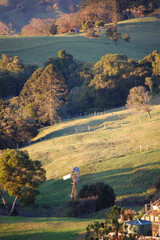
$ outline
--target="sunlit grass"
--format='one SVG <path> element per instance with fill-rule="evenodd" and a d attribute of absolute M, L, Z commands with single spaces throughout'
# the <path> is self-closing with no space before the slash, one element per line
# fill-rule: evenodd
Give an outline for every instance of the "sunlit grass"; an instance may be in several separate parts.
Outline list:
<path fill-rule="evenodd" d="M 40 187 L 41 194 L 37 197 L 37 203 L 41 205 L 56 206 L 60 206 L 62 202 L 68 199 L 71 192 L 71 180 L 63 181 L 62 177 L 67 174 L 71 173 L 73 167 L 78 166 L 81 172 L 81 179 L 78 185 L 78 191 L 84 184 L 99 181 L 103 181 L 112 186 L 117 196 L 145 192 L 152 184 L 156 176 L 159 176 L 160 166 L 160 115 L 160 105 L 153 105 L 152 116 L 150 120 L 145 113 L 137 113 L 133 111 L 125 109 L 119 109 L 94 116 L 88 116 L 58 123 L 51 127 L 44 128 L 33 141 L 39 141 L 25 148 L 29 152 L 30 156 L 33 160 L 41 160 L 47 172 L 47 179 L 49 180 Z M 90 131 L 87 130 L 90 125 Z"/>

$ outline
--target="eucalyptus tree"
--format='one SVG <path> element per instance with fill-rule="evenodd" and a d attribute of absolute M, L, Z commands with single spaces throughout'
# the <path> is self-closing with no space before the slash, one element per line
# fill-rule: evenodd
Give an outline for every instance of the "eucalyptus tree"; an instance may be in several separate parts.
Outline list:
<path fill-rule="evenodd" d="M 42 167 L 41 163 L 38 161 L 32 161 L 26 151 L 21 151 L 10 149 L 8 149 L 4 151 L 0 157 L 0 195 L 7 211 L 8 215 L 12 215 L 14 211 L 17 199 L 23 206 L 27 206 L 33 204 L 38 193 L 39 193 L 37 189 L 38 189 L 39 185 L 45 181 L 46 179 L 45 175 L 45 171 Z M 8 195 L 14 197 L 13 203 L 12 204 L 10 208 L 5 198 L 5 196 L 4 191 L 8 192 Z"/>

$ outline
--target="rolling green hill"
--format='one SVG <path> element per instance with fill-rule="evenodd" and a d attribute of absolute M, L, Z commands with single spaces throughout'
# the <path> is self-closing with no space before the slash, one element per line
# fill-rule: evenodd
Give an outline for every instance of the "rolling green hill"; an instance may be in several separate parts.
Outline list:
<path fill-rule="evenodd" d="M 49 57 L 57 57 L 58 50 L 64 49 L 70 54 L 72 54 L 75 59 L 84 62 L 95 62 L 99 61 L 101 57 L 108 53 L 112 53 L 124 54 L 130 58 L 137 60 L 141 59 L 145 56 L 149 54 L 154 50 L 160 50 L 160 30 L 159 32 L 160 25 L 160 21 L 153 21 L 147 22 L 148 18 L 139 20 L 143 22 L 137 22 L 134 20 L 125 22 L 124 24 L 120 24 L 119 28 L 122 34 L 130 33 L 131 39 L 129 43 L 127 43 L 121 40 L 118 46 L 115 46 L 112 40 L 106 39 L 103 33 L 100 39 L 88 39 L 81 35 L 71 35 L 40 37 L 16 37 L 0 38 L 0 54 L 10 54 L 14 56 L 18 56 L 26 63 L 36 63 L 40 66 L 42 66 L 44 62 L 48 60 Z M 149 20 L 155 20 L 150 18 Z"/>
<path fill-rule="evenodd" d="M 24 149 L 28 151 L 30 156 L 34 160 L 41 160 L 47 172 L 47 180 L 40 188 L 41 193 L 38 197 L 36 203 L 42 207 L 52 208 L 59 207 L 64 201 L 69 199 L 69 195 L 71 192 L 71 180 L 63 181 L 62 179 L 63 175 L 69 174 L 75 166 L 79 167 L 81 172 L 81 179 L 78 185 L 78 190 L 85 184 L 99 181 L 103 181 L 112 186 L 117 196 L 121 196 L 134 195 L 138 194 L 143 195 L 151 186 L 157 175 L 158 177 L 160 170 L 160 143 L 159 139 L 160 133 L 160 105 L 153 105 L 152 118 L 148 119 L 147 115 L 129 110 L 125 109 L 116 109 L 110 112 L 75 119 L 68 121 L 64 121 L 53 126 L 42 129 L 33 141 L 37 141 Z"/>

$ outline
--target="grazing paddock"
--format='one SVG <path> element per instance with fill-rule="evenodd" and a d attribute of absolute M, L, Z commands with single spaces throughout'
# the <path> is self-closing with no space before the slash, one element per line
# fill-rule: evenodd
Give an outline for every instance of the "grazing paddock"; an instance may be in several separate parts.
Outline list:
<path fill-rule="evenodd" d="M 86 38 L 81 34 L 76 34 L 57 36 L 28 37 L 21 37 L 23 36 L 15 37 L 0 37 L 0 54 L 9 54 L 14 56 L 18 56 L 26 63 L 35 63 L 39 65 L 39 66 L 43 66 L 43 63 L 48 60 L 49 57 L 57 57 L 58 50 L 65 49 L 68 53 L 72 54 L 75 59 L 84 62 L 92 62 L 94 63 L 100 60 L 101 57 L 108 53 L 115 53 L 127 55 L 129 58 L 133 58 L 137 61 L 149 54 L 154 50 L 160 50 L 160 30 L 160 21 L 142 22 L 133 22 L 133 23 L 129 21 L 128 23 L 124 23 L 119 25 L 119 29 L 122 34 L 129 33 L 131 36 L 130 42 L 126 43 L 123 39 L 120 41 L 118 46 L 115 46 L 112 40 L 105 38 L 103 30 L 100 39 L 90 39 Z"/>

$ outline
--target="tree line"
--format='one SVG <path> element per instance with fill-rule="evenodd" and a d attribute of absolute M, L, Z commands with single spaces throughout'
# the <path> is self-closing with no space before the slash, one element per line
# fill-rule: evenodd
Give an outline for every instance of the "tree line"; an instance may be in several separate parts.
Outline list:
<path fill-rule="evenodd" d="M 45 126 L 52 125 L 61 119 L 70 116 L 75 116 L 79 114 L 89 113 L 95 111 L 101 111 L 125 105 L 129 92 L 133 87 L 144 86 L 151 93 L 158 93 L 160 85 L 160 52 L 154 51 L 143 59 L 137 62 L 124 55 L 112 54 L 107 54 L 101 58 L 96 64 L 88 63 L 83 63 L 76 60 L 63 49 L 58 52 L 58 56 L 55 58 L 50 57 L 44 64 L 43 69 L 33 65 L 24 65 L 22 61 L 17 57 L 2 55 L 0 62 L 0 84 L 1 88 L 0 95 L 0 142 L 1 148 L 11 147 L 16 148 L 25 144 L 29 144 L 31 139 L 37 134 L 37 129 Z M 134 93 L 139 91 L 145 93 L 144 89 L 132 91 Z M 128 99 L 128 103 L 133 102 Z"/>
<path fill-rule="evenodd" d="M 79 4 L 79 8 L 76 12 L 74 10 L 67 14 L 63 14 L 60 18 L 56 19 L 47 18 L 49 19 L 32 18 L 28 24 L 24 26 L 21 30 L 21 35 L 27 36 L 30 35 L 53 35 L 63 33 L 68 33 L 71 29 L 75 31 L 78 30 L 76 29 L 85 31 L 98 26 L 104 26 L 104 24 L 112 23 L 117 23 L 118 20 L 122 20 L 137 17 L 141 17 L 149 15 L 153 15 L 158 16 L 160 13 L 160 0 L 128 0 L 130 1 L 124 0 L 81 0 L 81 3 Z M 10 35 L 15 33 L 14 27 L 11 22 L 7 25 L 0 21 L 0 29 L 1 35 Z M 63 8 L 67 4 L 76 6 L 72 1 L 64 1 L 62 0 L 58 3 L 61 4 L 63 3 Z M 40 5 L 45 5 L 51 7 L 46 4 L 52 4 L 47 1 L 43 0 Z M 54 9 L 52 6 L 52 12 Z"/>

